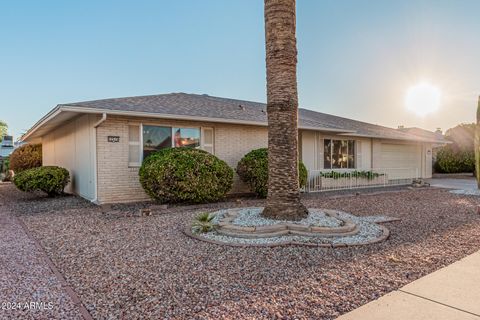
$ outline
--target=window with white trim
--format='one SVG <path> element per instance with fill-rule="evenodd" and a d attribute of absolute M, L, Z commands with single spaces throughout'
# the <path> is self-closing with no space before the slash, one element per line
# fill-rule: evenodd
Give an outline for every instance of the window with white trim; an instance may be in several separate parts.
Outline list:
<path fill-rule="evenodd" d="M 355 168 L 355 158 L 354 154 L 355 148 L 355 140 L 344 140 L 324 139 L 324 168 L 327 169 L 354 168 Z"/>
<path fill-rule="evenodd" d="M 133 167 L 142 165 L 141 164 L 141 155 L 140 132 L 140 126 L 138 125 L 129 125 L 128 128 L 129 132 L 128 136 L 129 154 L 129 166 Z"/>
<path fill-rule="evenodd" d="M 170 127 L 161 126 L 143 125 L 143 160 L 151 154 L 162 149 L 172 147 L 172 128 Z"/>
<path fill-rule="evenodd" d="M 214 129 L 212 128 L 206 127 L 202 127 L 202 149 L 212 154 L 214 154 Z"/>
<path fill-rule="evenodd" d="M 139 126 L 129 126 L 129 162 L 130 166 L 141 165 L 142 160 L 151 154 L 164 148 L 177 147 L 200 148 L 213 154 L 214 152 L 214 129 L 207 127 L 176 127 L 152 125 L 142 125 L 140 130 Z M 135 131 L 132 127 L 136 127 L 139 136 L 135 136 Z"/>

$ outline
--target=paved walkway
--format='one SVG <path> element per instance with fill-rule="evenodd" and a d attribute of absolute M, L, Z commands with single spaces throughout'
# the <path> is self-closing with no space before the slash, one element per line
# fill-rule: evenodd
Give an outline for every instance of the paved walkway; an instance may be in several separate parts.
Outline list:
<path fill-rule="evenodd" d="M 431 187 L 436 187 L 453 189 L 464 190 L 477 190 L 477 184 L 475 179 L 466 179 L 438 178 L 434 178 L 432 179 L 427 179 L 426 182 L 430 183 Z"/>
<path fill-rule="evenodd" d="M 436 320 L 480 320 L 480 251 L 479 251 L 453 264 L 415 281 L 403 287 L 338 318 L 340 320 L 417 320 L 425 320 L 429 319 Z"/>
<path fill-rule="evenodd" d="M 4 198 L 6 195 L 0 185 L 0 319 L 89 319 L 83 315 L 79 301 L 74 301 L 75 294 L 68 292 L 70 288 L 61 275 L 57 271 L 38 244 L 30 235 L 26 233 L 20 221 L 10 213 Z"/>

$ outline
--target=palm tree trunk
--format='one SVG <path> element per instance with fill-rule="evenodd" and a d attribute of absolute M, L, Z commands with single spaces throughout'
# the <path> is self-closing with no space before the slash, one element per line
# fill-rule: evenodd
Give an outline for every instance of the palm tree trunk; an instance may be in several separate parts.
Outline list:
<path fill-rule="evenodd" d="M 267 83 L 268 144 L 268 159 L 269 167 L 268 192 L 266 206 L 262 215 L 269 218 L 279 219 L 298 220 L 307 216 L 308 212 L 300 200 L 298 173 L 298 100 L 296 74 L 297 55 L 295 30 L 296 23 L 295 0 L 265 0 L 265 27 Z"/>
<path fill-rule="evenodd" d="M 480 188 L 480 97 L 479 97 L 477 109 L 476 119 L 475 136 L 475 141 L 474 139 L 475 145 L 474 147 L 475 151 L 475 170 L 477 182 L 477 186 L 479 190 Z"/>

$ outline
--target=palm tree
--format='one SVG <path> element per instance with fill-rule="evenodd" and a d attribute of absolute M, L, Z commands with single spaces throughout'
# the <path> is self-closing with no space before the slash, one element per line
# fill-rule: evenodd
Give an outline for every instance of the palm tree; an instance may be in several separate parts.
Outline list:
<path fill-rule="evenodd" d="M 266 206 L 262 214 L 265 217 L 277 219 L 298 220 L 307 216 L 308 212 L 301 202 L 299 188 L 298 173 L 298 98 L 296 76 L 297 55 L 295 30 L 296 26 L 296 19 L 295 0 L 264 0 L 266 58 L 267 88 L 268 138 L 268 161 L 269 165 L 268 192 Z"/>

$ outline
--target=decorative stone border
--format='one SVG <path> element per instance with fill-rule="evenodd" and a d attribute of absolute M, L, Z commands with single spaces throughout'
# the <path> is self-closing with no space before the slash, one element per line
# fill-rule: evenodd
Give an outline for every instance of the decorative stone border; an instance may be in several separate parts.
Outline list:
<path fill-rule="evenodd" d="M 187 225 L 183 230 L 183 233 L 187 236 L 193 239 L 217 245 L 236 247 L 271 247 L 294 246 L 319 247 L 328 248 L 338 248 L 355 247 L 374 244 L 384 241 L 389 238 L 390 232 L 385 226 L 379 225 L 382 231 L 382 235 L 379 237 L 372 240 L 362 242 L 358 242 L 353 244 L 337 243 L 332 243 L 328 244 L 324 243 L 312 243 L 293 241 L 287 241 L 279 243 L 262 243 L 264 244 L 254 243 L 250 244 L 240 243 L 224 242 L 205 238 L 195 234 L 191 233 L 191 226 Z"/>
<path fill-rule="evenodd" d="M 185 226 L 183 233 L 192 238 L 214 244 L 238 247 L 271 247 L 293 245 L 330 248 L 345 247 L 352 247 L 373 244 L 386 240 L 390 234 L 389 230 L 381 224 L 402 220 L 394 217 L 380 215 L 370 216 L 357 216 L 337 210 L 325 209 L 309 209 L 311 214 L 323 214 L 319 216 L 310 216 L 301 222 L 281 221 L 269 221 L 259 215 L 262 207 L 246 207 L 240 208 L 223 209 L 215 212 L 216 217 L 213 221 L 216 230 L 205 233 L 193 233 L 190 225 Z M 330 219 L 337 220 L 331 224 Z M 327 219 L 324 225 L 323 218 Z M 311 232 L 314 226 L 318 227 Z"/>
<path fill-rule="evenodd" d="M 336 212 L 332 210 L 323 210 L 326 216 L 332 217 L 338 220 L 342 221 L 342 226 L 336 227 L 325 227 L 304 225 L 293 223 L 280 223 L 271 225 L 257 226 L 242 226 L 233 224 L 233 222 L 238 216 L 239 209 L 232 209 L 227 212 L 224 217 L 219 220 L 216 231 L 220 234 L 233 237 L 250 238 L 263 238 L 283 236 L 288 235 L 311 236 L 334 237 L 356 235 L 359 231 L 356 224 L 349 220 L 340 218 Z"/>

